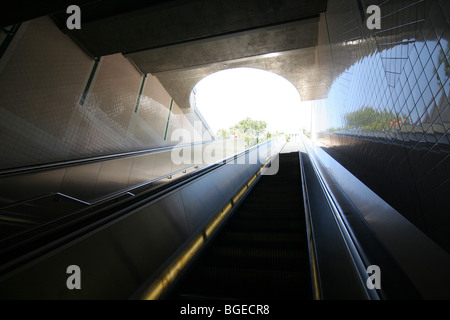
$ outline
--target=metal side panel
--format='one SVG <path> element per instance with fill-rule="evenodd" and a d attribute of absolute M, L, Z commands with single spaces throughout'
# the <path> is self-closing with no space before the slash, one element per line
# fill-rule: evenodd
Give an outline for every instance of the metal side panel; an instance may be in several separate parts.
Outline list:
<path fill-rule="evenodd" d="M 227 201 L 224 195 L 219 192 L 215 178 L 211 176 L 206 176 L 199 182 L 196 181 L 187 188 L 185 188 L 181 191 L 182 199 L 186 212 L 188 222 L 191 231 L 195 231 L 198 228 L 203 225 L 206 220 L 213 214 L 218 212 L 223 207 Z M 220 176 L 218 172 L 216 176 Z"/>
<path fill-rule="evenodd" d="M 67 195 L 86 201 L 90 198 L 91 194 L 94 192 L 97 181 L 101 168 L 102 163 L 99 162 L 87 164 L 66 168 L 66 172 L 61 188 L 61 192 Z M 51 170 L 50 172 L 44 172 L 47 174 L 51 174 Z"/>
<path fill-rule="evenodd" d="M 138 185 L 157 178 L 155 171 L 155 166 L 156 154 L 150 154 L 148 155 L 144 155 L 133 158 L 133 162 L 128 182 L 128 187 Z"/>
<path fill-rule="evenodd" d="M 223 207 L 245 184 L 250 178 L 252 174 L 255 174 L 258 169 L 251 165 L 239 164 L 226 164 L 219 169 L 212 175 L 208 175 L 199 181 L 194 181 L 189 188 L 184 188 L 181 192 L 186 213 L 190 228 L 193 231 L 200 227 Z"/>
<path fill-rule="evenodd" d="M 242 180 L 246 179 L 242 175 L 243 168 L 242 168 L 237 165 L 225 165 L 222 171 L 220 179 L 217 184 L 218 191 L 224 194 L 233 194 L 237 192 L 241 186 L 242 182 L 238 179 L 242 176 Z"/>
<path fill-rule="evenodd" d="M 141 283 L 151 276 L 189 236 L 189 231 L 181 199 L 180 190 L 135 211 L 131 212 L 114 223 L 105 226 L 63 247 L 44 256 L 0 279 L 0 298 L 5 299 L 127 299 Z M 76 265 L 80 267 L 81 273 L 81 290 L 69 290 L 65 284 L 69 276 L 66 272 L 69 265 Z"/>
<path fill-rule="evenodd" d="M 309 207 L 311 215 L 312 235 L 314 240 L 316 261 L 318 266 L 318 273 L 320 281 L 321 298 L 325 300 L 348 299 L 368 299 L 369 297 L 364 286 L 364 281 L 360 278 L 357 267 L 339 227 L 336 222 L 335 218 L 325 195 L 316 175 L 313 167 L 309 158 L 306 154 L 302 154 Z"/>
<path fill-rule="evenodd" d="M 37 172 L 21 176 L 9 176 L 0 179 L 0 191 L 1 199 L 4 204 L 21 201 L 37 197 L 60 190 L 62 184 L 66 174 L 66 169 L 62 169 L 52 170 L 52 172 Z"/>
<path fill-rule="evenodd" d="M 117 159 L 105 162 L 102 163 L 101 167 L 95 187 L 94 193 L 90 197 L 90 202 L 92 202 L 96 199 L 101 197 L 124 189 L 127 187 L 130 175 L 133 159 L 129 158 L 125 158 L 123 159 Z"/>
<path fill-rule="evenodd" d="M 322 165 L 351 201 L 353 205 L 357 208 L 365 222 L 376 236 L 424 299 L 450 299 L 450 293 L 450 255 L 441 248 L 410 222 L 349 172 L 324 151 L 317 146 L 314 150 Z M 382 280 L 382 285 L 396 287 L 401 283 L 398 276 L 391 278 L 384 276 Z M 382 266 L 381 260 L 372 263 Z M 389 270 L 382 269 L 386 276 Z"/>

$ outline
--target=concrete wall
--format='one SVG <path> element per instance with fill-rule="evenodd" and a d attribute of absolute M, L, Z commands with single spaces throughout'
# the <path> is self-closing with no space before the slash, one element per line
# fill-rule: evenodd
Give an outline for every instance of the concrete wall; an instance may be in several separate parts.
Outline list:
<path fill-rule="evenodd" d="M 98 62 L 83 52 L 68 36 L 63 34 L 48 17 L 42 17 L 22 24 L 0 59 L 0 148 L 2 156 L 0 160 L 0 169 L 6 169 L 145 149 L 163 146 L 174 145 L 179 141 L 171 141 L 171 134 L 178 128 L 186 129 L 197 141 L 201 139 L 210 140 L 211 136 L 202 132 L 194 136 L 194 123 L 200 119 L 190 109 L 183 113 L 157 79 L 149 74 L 145 78 L 121 53 L 100 57 Z M 204 130 L 204 126 L 198 126 L 200 131 Z"/>

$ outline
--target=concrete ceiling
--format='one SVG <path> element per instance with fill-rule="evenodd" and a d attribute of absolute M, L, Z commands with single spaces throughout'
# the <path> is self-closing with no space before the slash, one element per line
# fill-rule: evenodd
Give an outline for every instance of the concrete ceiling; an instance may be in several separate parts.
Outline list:
<path fill-rule="evenodd" d="M 126 53 L 125 56 L 133 60 L 140 69 L 145 73 L 152 73 L 152 74 L 195 67 L 200 67 L 218 62 L 222 62 L 245 58 L 254 57 L 271 53 L 276 53 L 303 48 L 313 47 L 317 45 L 318 29 L 319 17 L 268 27 L 253 29 L 249 31 L 239 32 L 222 36 L 213 37 L 201 40 L 185 42 L 184 43 L 131 53 Z"/>
<path fill-rule="evenodd" d="M 67 14 L 63 12 L 52 15 L 62 30 L 70 35 L 94 56 L 101 56 L 120 52 L 124 54 L 194 41 L 240 33 L 306 19 L 317 16 L 326 10 L 326 0 L 200 0 L 142 1 L 132 0 L 119 2 L 112 0 L 110 5 L 101 0 L 99 4 L 88 4 L 81 7 L 82 22 L 80 30 L 67 30 L 66 25 Z M 132 8 L 128 8 L 128 3 Z"/>
<path fill-rule="evenodd" d="M 124 54 L 141 72 L 155 75 L 180 107 L 186 109 L 190 108 L 189 96 L 196 83 L 206 76 L 217 71 L 237 67 L 250 67 L 263 69 L 279 74 L 293 83 L 299 91 L 302 100 L 319 99 L 325 97 L 327 84 L 323 81 L 319 81 L 317 66 L 317 55 L 320 17 L 327 9 L 327 0 L 149 0 L 109 1 L 97 0 L 80 4 L 82 18 L 80 30 L 68 30 L 64 24 L 68 15 L 63 11 L 55 12 L 56 6 L 49 12 L 60 29 L 69 35 L 89 54 L 94 57 L 118 53 Z"/>
<path fill-rule="evenodd" d="M 141 72 L 155 75 L 180 107 L 189 112 L 189 96 L 195 85 L 203 78 L 215 72 L 229 68 L 248 67 L 263 69 L 283 76 L 297 88 L 303 101 L 325 98 L 333 79 L 351 65 L 359 54 L 358 35 L 348 33 L 344 26 L 335 21 L 333 25 L 344 30 L 328 30 L 327 20 L 342 19 L 332 14 L 325 14 L 328 6 L 333 13 L 339 11 L 339 2 L 323 0 L 115 0 L 42 0 L 37 4 L 30 0 L 17 0 L 10 3 L 7 10 L 0 11 L 2 27 L 44 15 L 50 15 L 62 31 L 67 34 L 84 50 L 93 57 L 121 53 L 131 61 Z M 65 23 L 68 15 L 65 11 L 69 4 L 78 4 L 81 9 L 81 30 L 68 30 Z M 383 35 L 377 35 L 377 41 L 381 43 L 401 41 L 405 39 L 414 39 L 414 35 L 401 34 L 397 40 L 383 39 Z M 331 57 L 332 46 L 339 46 L 337 51 L 346 53 Z M 356 26 L 351 32 L 359 30 L 355 21 L 346 22 Z M 346 41 L 349 37 L 356 40 L 351 45 Z"/>
<path fill-rule="evenodd" d="M 225 69 L 242 67 L 257 68 L 273 72 L 284 77 L 297 87 L 303 100 L 307 100 L 314 99 L 318 96 L 322 96 L 327 91 L 319 87 L 313 82 L 316 76 L 315 57 L 317 50 L 313 47 L 263 55 L 254 57 L 230 60 L 196 67 L 158 73 L 156 75 L 162 84 L 171 95 L 181 108 L 190 108 L 189 101 L 189 97 L 192 90 L 197 83 L 205 77 L 211 74 Z"/>
<path fill-rule="evenodd" d="M 190 108 L 189 101 L 190 94 L 195 85 L 203 78 L 215 72 L 231 68 L 244 67 L 258 68 L 279 74 L 287 79 L 298 89 L 303 100 L 310 100 L 323 97 L 326 91 L 316 79 L 316 69 L 315 65 L 319 18 L 313 18 L 265 28 L 256 29 L 249 32 L 241 32 L 230 35 L 189 42 L 166 47 L 125 54 L 144 73 L 150 73 L 156 76 L 181 108 Z"/>

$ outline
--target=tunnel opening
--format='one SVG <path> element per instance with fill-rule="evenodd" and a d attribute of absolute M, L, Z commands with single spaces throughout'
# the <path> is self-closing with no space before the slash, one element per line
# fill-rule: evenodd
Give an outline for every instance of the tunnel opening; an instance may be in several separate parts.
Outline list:
<path fill-rule="evenodd" d="M 204 117 L 204 122 L 209 124 L 210 130 L 219 138 L 225 138 L 236 137 L 236 133 L 231 129 L 242 120 L 247 119 L 265 122 L 267 125 L 264 138 L 269 138 L 274 135 L 282 133 L 286 134 L 297 133 L 305 129 L 309 123 L 308 118 L 305 114 L 305 108 L 297 89 L 289 80 L 275 73 L 260 69 L 245 67 L 232 68 L 216 72 L 207 76 L 198 82 L 190 93 L 190 106 Z"/>

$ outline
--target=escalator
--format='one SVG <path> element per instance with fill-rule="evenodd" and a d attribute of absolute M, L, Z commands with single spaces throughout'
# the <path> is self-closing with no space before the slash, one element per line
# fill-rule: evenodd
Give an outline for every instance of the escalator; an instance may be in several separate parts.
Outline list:
<path fill-rule="evenodd" d="M 167 299 L 312 299 L 312 295 L 305 220 L 301 184 L 299 152 L 279 154 L 280 162 L 278 174 L 272 175 L 263 175 L 217 235 L 185 274 L 169 295 Z"/>
<path fill-rule="evenodd" d="M 28 173 L 21 175 L 7 175 L 0 180 L 5 191 L 19 195 L 42 189 L 45 196 L 35 195 L 31 200 L 10 203 L 11 197 L 2 197 L 8 200 L 0 213 L 0 299 L 153 299 L 186 300 L 251 299 L 283 300 L 330 299 L 398 299 L 428 297 L 447 297 L 450 259 L 382 202 L 379 198 L 325 155 L 307 146 L 307 152 L 279 153 L 279 172 L 274 175 L 265 175 L 276 166 L 277 154 L 283 145 L 283 139 L 265 142 L 213 164 L 197 168 L 170 168 L 171 172 L 135 185 L 93 202 L 75 196 L 93 189 L 97 195 L 110 187 L 110 180 L 104 179 L 105 183 L 88 184 L 93 168 L 106 175 L 129 168 L 130 176 L 124 178 L 127 182 L 147 171 L 145 167 L 167 162 L 172 151 L 133 155 L 125 161 L 121 158 Z M 378 266 L 382 273 L 382 289 L 372 289 L 367 284 L 369 266 Z M 80 267 L 82 290 L 72 290 L 67 284 L 71 277 L 67 270 L 74 265 Z M 45 183 L 56 181 L 64 188 L 52 190 Z M 381 216 L 387 219 L 372 219 Z"/>

